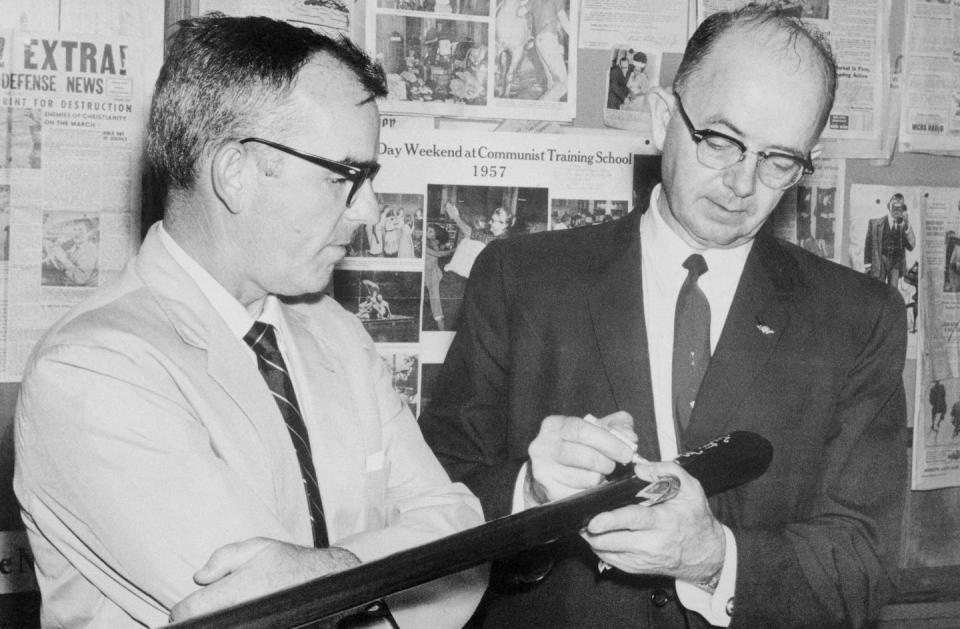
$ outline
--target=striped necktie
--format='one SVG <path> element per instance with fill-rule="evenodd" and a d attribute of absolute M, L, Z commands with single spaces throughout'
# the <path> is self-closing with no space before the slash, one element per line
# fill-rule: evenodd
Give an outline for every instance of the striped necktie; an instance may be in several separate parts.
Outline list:
<path fill-rule="evenodd" d="M 307 430 L 301 414 L 294 389 L 283 358 L 278 347 L 274 327 L 261 321 L 255 321 L 249 332 L 244 336 L 244 340 L 256 354 L 258 367 L 281 412 L 298 459 L 309 509 L 315 547 L 322 548 L 329 546 L 319 487 L 317 481 Z"/>
<path fill-rule="evenodd" d="M 683 434 L 688 425 L 698 390 L 710 359 L 710 307 L 706 297 L 698 285 L 698 278 L 708 270 L 703 256 L 693 253 L 682 264 L 689 272 L 678 294 L 675 315 L 672 379 L 673 396 L 678 442 L 684 452 Z"/>

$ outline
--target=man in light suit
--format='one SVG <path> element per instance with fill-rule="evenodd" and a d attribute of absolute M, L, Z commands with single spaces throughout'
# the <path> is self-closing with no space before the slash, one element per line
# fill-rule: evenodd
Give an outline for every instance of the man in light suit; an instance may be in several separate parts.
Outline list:
<path fill-rule="evenodd" d="M 662 152 L 662 184 L 652 192 L 649 210 L 598 227 L 541 234 L 490 244 L 478 258 L 466 291 L 462 326 L 453 342 L 420 423 L 426 439 L 454 479 L 463 480 L 480 498 L 489 519 L 591 488 L 636 451 L 644 460 L 634 467 L 642 478 L 676 474 L 682 486 L 675 498 L 653 507 L 633 505 L 597 515 L 582 532 L 497 566 L 474 624 L 485 627 L 643 628 L 648 627 L 861 627 L 869 624 L 890 594 L 905 478 L 905 405 L 902 376 L 906 337 L 902 299 L 886 285 L 774 238 L 764 224 L 785 190 L 813 168 L 811 156 L 832 104 L 836 78 L 830 51 L 797 20 L 778 10 L 750 7 L 709 17 L 691 38 L 671 92 L 654 91 L 652 137 Z M 709 360 L 687 424 L 677 427 L 672 374 L 675 306 L 687 273 L 681 264 L 698 254 L 707 262 L 698 286 L 709 304 Z M 775 451 L 769 471 L 754 482 L 707 500 L 698 482 L 670 460 L 679 452 L 735 430 L 754 431 L 770 440 Z"/>
<path fill-rule="evenodd" d="M 914 249 L 916 242 L 916 235 L 910 223 L 904 198 L 901 193 L 894 193 L 887 204 L 888 215 L 869 220 L 864 249 L 865 271 L 870 275 L 895 287 L 906 272 L 906 252 Z"/>
<path fill-rule="evenodd" d="M 47 333 L 28 362 L 17 412 L 15 485 L 36 562 L 45 626 L 141 627 L 201 614 L 436 539 L 483 522 L 478 502 L 462 485 L 452 483 L 426 445 L 411 414 L 391 386 L 391 376 L 359 321 L 321 293 L 357 226 L 378 220 L 378 204 L 370 181 L 376 173 L 379 118 L 374 98 L 385 94 L 383 71 L 354 45 L 273 20 L 213 15 L 182 22 L 171 42 L 153 99 L 148 140 L 150 163 L 166 190 L 164 220 L 151 228 L 139 252 L 117 279 L 71 312 Z M 474 610 L 486 583 L 481 569 L 445 578 L 386 600 L 400 627 L 460 627 Z M 280 356 L 252 349 L 274 335 Z M 315 295 L 294 307 L 278 298 Z"/>

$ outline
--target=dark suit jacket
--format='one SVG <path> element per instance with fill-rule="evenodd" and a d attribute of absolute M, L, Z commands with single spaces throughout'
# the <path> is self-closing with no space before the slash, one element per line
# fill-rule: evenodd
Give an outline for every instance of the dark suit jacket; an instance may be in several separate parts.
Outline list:
<path fill-rule="evenodd" d="M 860 626 L 872 618 L 889 595 L 906 476 L 905 401 L 901 377 L 907 336 L 902 298 L 884 284 L 760 233 L 748 258 L 727 322 L 709 365 L 685 439 L 692 446 L 734 430 L 751 430 L 767 437 L 776 449 L 772 465 L 762 478 L 710 500 L 715 515 L 733 530 L 738 543 L 738 573 L 733 628 Z M 465 297 L 464 320 L 439 376 L 434 397 L 421 418 L 423 433 L 452 477 L 465 482 L 481 499 L 487 520 L 508 514 L 516 476 L 543 418 L 550 414 L 602 416 L 622 408 L 633 415 L 643 457 L 658 458 L 642 301 L 639 217 L 635 212 L 624 219 L 594 227 L 539 234 L 491 243 L 477 260 Z M 506 562 L 500 566 L 479 616 L 491 627 L 681 627 L 704 622 L 676 604 L 672 580 L 626 575 L 615 570 L 597 576 L 596 559 L 577 536 L 550 545 L 542 553 L 549 561 Z M 518 574 L 529 576 L 550 565 L 549 573 L 539 582 L 516 585 Z"/>
<path fill-rule="evenodd" d="M 630 72 L 625 75 L 619 67 L 615 65 L 609 69 L 609 80 L 607 102 L 607 109 L 619 109 L 629 94 L 627 83 Z"/>

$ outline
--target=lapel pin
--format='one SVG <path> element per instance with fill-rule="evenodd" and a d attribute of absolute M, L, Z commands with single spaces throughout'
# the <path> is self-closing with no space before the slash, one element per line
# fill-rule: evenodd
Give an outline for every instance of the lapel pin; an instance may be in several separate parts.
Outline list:
<path fill-rule="evenodd" d="M 775 333 L 773 329 L 763 323 L 758 319 L 756 319 L 757 323 L 756 327 L 762 334 L 767 335 L 771 335 Z"/>

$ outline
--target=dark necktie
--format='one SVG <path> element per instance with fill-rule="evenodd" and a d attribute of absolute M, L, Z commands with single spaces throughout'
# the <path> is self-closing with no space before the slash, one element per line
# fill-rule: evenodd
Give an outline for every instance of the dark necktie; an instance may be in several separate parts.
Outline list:
<path fill-rule="evenodd" d="M 699 277 L 707 271 L 707 264 L 700 254 L 692 254 L 682 264 L 689 272 L 678 294 L 675 317 L 672 381 L 674 410 L 678 431 L 678 442 L 683 446 L 683 432 L 687 428 L 695 399 L 710 358 L 710 306 L 704 294 L 697 283 Z"/>
<path fill-rule="evenodd" d="M 260 321 L 255 321 L 250 331 L 245 335 L 244 340 L 256 354 L 258 367 L 272 394 L 284 419 L 298 459 L 303 480 L 313 531 L 314 547 L 323 548 L 329 545 L 324 519 L 322 504 L 306 427 L 300 411 L 295 392 L 283 358 L 279 350 L 273 326 Z"/>

